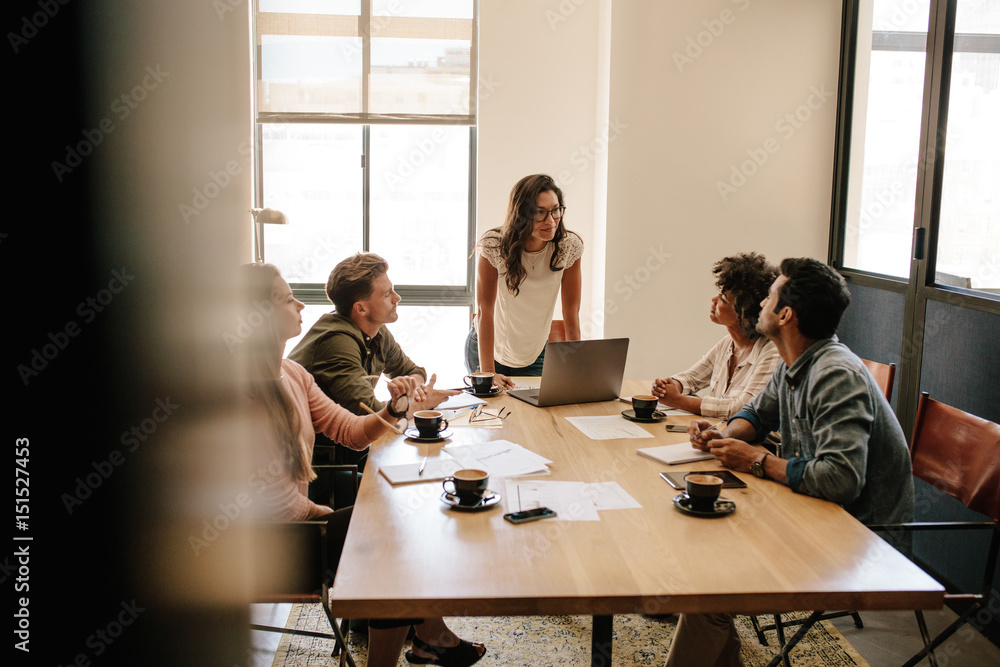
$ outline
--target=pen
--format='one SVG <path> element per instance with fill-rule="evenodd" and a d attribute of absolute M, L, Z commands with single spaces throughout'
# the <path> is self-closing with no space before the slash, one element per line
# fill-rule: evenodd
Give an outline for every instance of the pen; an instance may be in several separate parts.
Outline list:
<path fill-rule="evenodd" d="M 418 476 L 422 476 L 424 472 L 427 460 L 427 457 L 424 457 L 419 468 L 418 472 Z"/>

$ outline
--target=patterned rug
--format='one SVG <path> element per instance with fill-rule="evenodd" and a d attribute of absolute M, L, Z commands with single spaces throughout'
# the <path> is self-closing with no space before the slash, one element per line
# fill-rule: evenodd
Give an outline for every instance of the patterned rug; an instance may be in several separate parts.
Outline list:
<path fill-rule="evenodd" d="M 483 617 L 447 618 L 448 626 L 462 638 L 485 643 L 488 653 L 476 664 L 486 667 L 512 666 L 537 667 L 576 666 L 590 664 L 591 617 L 582 616 L 531 616 L 527 617 Z M 663 622 L 636 615 L 615 615 L 613 627 L 613 667 L 663 666 L 675 626 L 673 622 Z M 814 627 L 790 654 L 795 667 L 869 667 L 867 663 L 831 623 L 823 622 Z M 334 642 L 316 638 L 283 635 L 273 663 L 274 667 L 325 667 L 336 663 L 330 656 Z M 749 667 L 764 667 L 777 652 L 773 630 L 769 635 L 770 648 L 760 646 L 747 617 L 738 616 L 736 622 L 742 641 L 744 663 Z M 293 606 L 286 627 L 331 632 L 325 614 L 318 604 Z M 364 667 L 367 651 L 367 636 L 352 632 L 349 641 L 351 653 L 359 667 Z M 405 667 L 409 665 L 401 654 L 398 666 Z"/>

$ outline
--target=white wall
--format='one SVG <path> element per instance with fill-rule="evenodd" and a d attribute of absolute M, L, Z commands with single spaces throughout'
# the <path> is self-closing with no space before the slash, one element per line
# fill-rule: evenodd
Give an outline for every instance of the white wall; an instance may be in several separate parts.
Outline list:
<path fill-rule="evenodd" d="M 716 292 L 710 266 L 717 259 L 737 251 L 758 250 L 775 262 L 786 256 L 811 256 L 826 260 L 832 176 L 839 49 L 840 3 L 790 0 L 712 0 L 708 2 L 614 3 L 611 116 L 626 126 L 610 155 L 607 293 L 607 336 L 631 336 L 628 375 L 642 377 L 681 370 L 695 361 L 724 332 L 707 319 L 709 300 Z M 727 182 L 736 189 L 721 192 L 718 184 Z M 732 180 L 734 168 L 744 171 Z"/>
<path fill-rule="evenodd" d="M 585 237 L 583 322 L 585 335 L 628 336 L 632 339 L 627 376 L 648 377 L 678 371 L 693 363 L 724 332 L 707 320 L 708 302 L 715 292 L 710 265 L 725 254 L 756 249 L 775 261 L 796 254 L 826 259 L 832 174 L 841 3 L 793 0 L 692 0 L 654 3 L 623 0 L 481 0 L 480 77 L 500 84 L 482 102 L 479 119 L 479 230 L 500 224 L 511 184 L 528 172 L 547 171 L 565 188 L 568 202 L 567 224 Z M 599 53 L 610 27 L 610 107 L 605 109 Z M 720 193 L 718 185 L 750 158 L 749 149 L 763 165 L 747 163 L 745 183 L 737 177 L 735 192 Z M 611 119 L 606 186 L 600 162 L 586 158 L 588 147 L 602 148 L 601 136 L 606 136 Z M 595 231 L 607 214 L 607 248 Z M 601 276 L 597 255 L 605 255 L 606 269 Z M 602 190 L 606 187 L 607 210 L 603 212 Z"/>
<path fill-rule="evenodd" d="M 591 144 L 606 132 L 607 96 L 607 54 L 602 68 L 599 52 L 607 40 L 608 25 L 599 21 L 601 7 L 610 5 L 610 0 L 583 2 L 578 6 L 567 0 L 561 10 L 559 3 L 534 0 L 480 0 L 480 100 L 478 116 L 478 151 L 477 234 L 502 224 L 511 188 L 521 177 L 535 173 L 549 173 L 563 190 L 567 207 L 565 225 L 582 236 L 586 250 L 582 262 L 585 285 L 580 317 L 587 337 L 601 336 L 587 325 L 601 309 L 604 257 L 603 242 L 606 150 L 590 154 Z"/>

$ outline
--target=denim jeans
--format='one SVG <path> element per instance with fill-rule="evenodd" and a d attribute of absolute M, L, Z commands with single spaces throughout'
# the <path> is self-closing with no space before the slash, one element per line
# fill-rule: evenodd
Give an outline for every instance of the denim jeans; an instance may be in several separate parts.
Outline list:
<path fill-rule="evenodd" d="M 541 377 L 545 352 L 545 347 L 533 363 L 524 367 L 511 367 L 494 360 L 495 372 L 510 376 Z M 470 374 L 479 370 L 478 339 L 476 330 L 473 326 L 466 340 L 465 353 L 466 368 Z"/>

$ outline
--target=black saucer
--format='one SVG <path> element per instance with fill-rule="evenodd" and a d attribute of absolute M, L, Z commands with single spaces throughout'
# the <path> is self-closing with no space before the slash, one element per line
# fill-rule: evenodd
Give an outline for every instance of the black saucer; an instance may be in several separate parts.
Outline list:
<path fill-rule="evenodd" d="M 496 506 L 501 500 L 501 495 L 491 490 L 487 490 L 484 495 L 484 499 L 478 503 L 473 505 L 466 505 L 459 502 L 458 497 L 447 492 L 442 493 L 441 500 L 452 509 L 457 511 L 472 512 L 481 511 Z"/>
<path fill-rule="evenodd" d="M 661 411 L 654 411 L 650 418 L 641 418 L 636 416 L 634 409 L 626 409 L 621 413 L 624 418 L 630 421 L 641 423 L 657 423 L 666 419 L 667 415 Z"/>
<path fill-rule="evenodd" d="M 450 428 L 446 428 L 439 433 L 437 437 L 424 438 L 419 435 L 419 430 L 415 427 L 410 427 L 403 433 L 410 439 L 419 442 L 427 443 L 440 441 L 450 437 L 453 433 Z"/>
<path fill-rule="evenodd" d="M 483 393 L 476 392 L 472 387 L 466 387 L 461 391 L 463 391 L 477 397 L 484 398 L 495 396 L 503 392 L 501 388 L 495 386 L 491 387 L 490 391 Z"/>
<path fill-rule="evenodd" d="M 690 499 L 686 492 L 673 497 L 673 505 L 681 512 L 689 515 L 709 518 L 725 516 L 735 511 L 736 505 L 734 501 L 724 498 L 720 496 L 717 500 L 713 511 L 707 511 L 695 510 L 690 505 Z"/>

